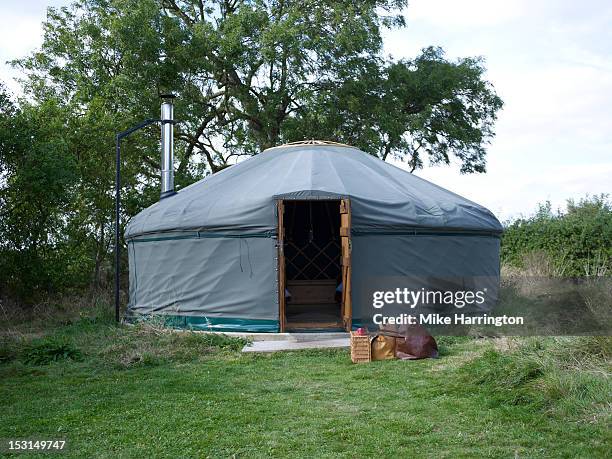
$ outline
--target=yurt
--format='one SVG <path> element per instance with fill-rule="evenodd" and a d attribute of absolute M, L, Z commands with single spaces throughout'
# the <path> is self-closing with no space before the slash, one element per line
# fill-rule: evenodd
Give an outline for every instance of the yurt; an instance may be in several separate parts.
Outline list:
<path fill-rule="evenodd" d="M 129 257 L 129 318 L 159 316 L 178 327 L 217 331 L 278 332 L 313 330 L 347 330 L 372 323 L 372 289 L 418 279 L 420 288 L 448 285 L 458 288 L 483 288 L 493 292 L 499 280 L 500 223 L 488 209 L 355 148 L 330 142 L 310 141 L 274 147 L 208 177 L 160 200 L 131 219 L 125 232 Z"/>

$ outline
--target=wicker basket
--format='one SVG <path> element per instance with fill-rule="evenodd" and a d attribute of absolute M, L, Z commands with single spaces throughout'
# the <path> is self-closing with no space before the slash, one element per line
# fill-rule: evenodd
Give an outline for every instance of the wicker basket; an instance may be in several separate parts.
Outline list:
<path fill-rule="evenodd" d="M 370 335 L 358 335 L 351 330 L 350 335 L 351 359 L 353 363 L 363 363 L 371 361 L 371 352 Z"/>

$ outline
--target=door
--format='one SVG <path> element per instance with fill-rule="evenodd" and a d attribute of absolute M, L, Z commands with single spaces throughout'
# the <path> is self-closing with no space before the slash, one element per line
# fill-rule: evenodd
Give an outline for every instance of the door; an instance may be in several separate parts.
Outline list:
<path fill-rule="evenodd" d="M 351 223 L 350 202 L 348 199 L 340 200 L 340 251 L 342 291 L 341 302 L 341 313 L 342 325 L 347 331 L 351 331 L 352 323 L 351 275 Z M 291 220 L 286 225 L 285 218 L 285 210 L 286 206 L 284 200 L 277 200 L 278 227 L 277 243 L 278 263 L 278 274 L 279 316 L 279 326 L 280 332 L 285 332 L 287 327 L 286 293 L 287 285 L 287 268 L 285 254 L 286 226 L 291 227 Z"/>
<path fill-rule="evenodd" d="M 284 247 L 285 228 L 284 221 L 284 204 L 283 200 L 277 200 L 278 226 L 277 247 L 278 253 L 278 274 L 279 296 L 279 331 L 284 333 L 286 322 L 286 298 L 285 294 L 286 290 L 285 262 Z"/>
<path fill-rule="evenodd" d="M 342 302 L 341 309 L 343 324 L 346 330 L 350 331 L 352 327 L 352 310 L 351 287 L 351 253 L 352 249 L 351 238 L 351 221 L 350 200 L 344 199 L 340 201 L 340 213 L 341 221 L 340 225 L 342 272 Z"/>

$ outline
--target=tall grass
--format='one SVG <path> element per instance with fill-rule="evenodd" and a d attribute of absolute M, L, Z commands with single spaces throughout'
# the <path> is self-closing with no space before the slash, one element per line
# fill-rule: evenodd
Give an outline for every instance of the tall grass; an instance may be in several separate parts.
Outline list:
<path fill-rule="evenodd" d="M 172 362 L 185 362 L 201 359 L 218 352 L 234 352 L 246 345 L 246 340 L 219 334 L 205 334 L 187 330 L 177 331 L 167 326 L 161 318 L 155 317 L 130 325 L 116 324 L 109 295 L 104 294 L 92 299 L 65 298 L 60 302 L 50 301 L 36 309 L 37 314 L 33 317 L 33 311 L 25 312 L 15 308 L 0 326 L 0 364 L 14 361 L 20 364 L 32 366 L 44 365 L 63 360 L 79 361 L 83 366 L 129 368 L 136 366 L 154 366 Z"/>
<path fill-rule="evenodd" d="M 503 346 L 495 345 L 478 357 L 468 362 L 459 371 L 458 386 L 462 390 L 472 390 L 475 386 L 487 390 L 491 395 L 491 403 L 495 404 L 522 405 L 531 409 L 545 410 L 551 414 L 566 416 L 577 421 L 600 422 L 610 422 L 612 418 L 612 383 L 610 379 L 612 368 L 612 337 L 547 337 L 545 338 L 514 338 L 502 340 Z"/>

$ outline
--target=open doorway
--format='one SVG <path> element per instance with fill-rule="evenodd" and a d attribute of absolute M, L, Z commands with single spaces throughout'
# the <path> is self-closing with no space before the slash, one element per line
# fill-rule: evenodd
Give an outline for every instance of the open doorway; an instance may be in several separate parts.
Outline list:
<path fill-rule="evenodd" d="M 344 290 L 346 270 L 342 265 L 350 258 L 345 255 L 349 246 L 342 238 L 347 239 L 348 231 L 342 231 L 343 224 L 342 212 L 344 200 L 317 200 L 303 201 L 286 200 L 279 202 L 279 227 L 284 230 L 280 232 L 279 243 L 282 248 L 279 259 L 279 284 L 283 290 L 281 301 L 281 330 L 288 331 L 323 329 L 346 329 L 345 310 L 346 296 Z"/>

